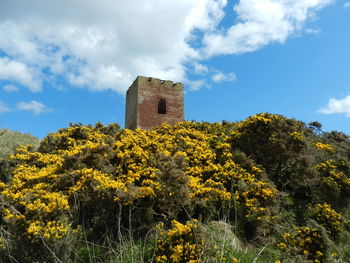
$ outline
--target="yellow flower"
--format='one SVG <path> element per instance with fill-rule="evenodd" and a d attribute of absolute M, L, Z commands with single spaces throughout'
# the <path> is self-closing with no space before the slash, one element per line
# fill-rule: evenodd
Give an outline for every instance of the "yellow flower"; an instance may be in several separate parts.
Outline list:
<path fill-rule="evenodd" d="M 334 152 L 334 148 L 329 144 L 325 144 L 320 142 L 316 142 L 315 144 L 314 142 L 314 146 L 317 148 L 326 152 Z"/>
<path fill-rule="evenodd" d="M 282 249 L 284 249 L 288 246 L 286 244 L 281 242 L 281 243 L 278 244 L 278 247 Z"/>
<path fill-rule="evenodd" d="M 285 233 L 284 235 L 284 239 L 285 238 L 287 239 L 291 237 L 291 234 L 289 233 Z"/>
<path fill-rule="evenodd" d="M 323 255 L 324 254 L 320 251 L 316 251 L 316 257 L 322 257 Z"/>

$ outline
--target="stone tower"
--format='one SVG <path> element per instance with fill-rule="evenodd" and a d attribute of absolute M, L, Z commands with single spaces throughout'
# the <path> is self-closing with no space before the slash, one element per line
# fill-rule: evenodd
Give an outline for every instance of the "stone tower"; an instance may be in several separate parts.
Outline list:
<path fill-rule="evenodd" d="M 138 76 L 129 88 L 126 95 L 126 105 L 125 128 L 132 129 L 138 128 L 147 129 L 160 125 L 165 122 L 172 124 L 183 121 L 184 119 L 184 94 L 183 85 L 180 83 L 175 83 L 171 81 L 166 81 L 158 79 L 147 77 Z"/>

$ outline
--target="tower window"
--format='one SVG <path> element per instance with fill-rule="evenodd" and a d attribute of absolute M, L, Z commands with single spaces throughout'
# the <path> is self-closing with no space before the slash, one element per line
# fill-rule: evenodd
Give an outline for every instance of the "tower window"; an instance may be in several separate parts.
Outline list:
<path fill-rule="evenodd" d="M 159 99 L 158 104 L 158 114 L 166 114 L 166 99 Z"/>

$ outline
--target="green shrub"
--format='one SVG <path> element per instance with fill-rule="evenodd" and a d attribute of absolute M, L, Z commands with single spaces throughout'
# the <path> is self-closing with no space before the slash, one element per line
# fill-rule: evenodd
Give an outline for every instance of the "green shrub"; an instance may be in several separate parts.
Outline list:
<path fill-rule="evenodd" d="M 349 235 L 350 174 L 348 150 L 350 142 L 346 135 L 335 133 L 322 133 L 317 123 L 307 127 L 304 123 L 278 115 L 257 114 L 239 123 L 205 123 L 183 122 L 172 126 L 165 124 L 152 130 L 120 130 L 116 123 L 105 127 L 99 123 L 94 126 L 74 125 L 50 134 L 41 141 L 39 148 L 28 146 L 19 147 L 12 156 L 3 159 L 0 189 L 0 258 L 6 263 L 16 260 L 20 262 L 162 262 L 257 262 L 300 262 L 307 260 L 315 262 L 326 262 L 331 259 L 342 260 L 350 253 L 345 240 Z M 162 225 L 158 232 L 153 229 Z"/>

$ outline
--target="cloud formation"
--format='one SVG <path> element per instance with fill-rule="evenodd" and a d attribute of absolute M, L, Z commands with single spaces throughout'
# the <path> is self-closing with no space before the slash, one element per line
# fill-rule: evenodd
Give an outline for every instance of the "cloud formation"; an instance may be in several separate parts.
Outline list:
<path fill-rule="evenodd" d="M 203 88 L 211 88 L 211 87 L 206 80 L 207 79 L 200 79 L 196 80 L 187 80 L 187 85 L 188 85 L 190 90 L 193 91 L 197 91 Z"/>
<path fill-rule="evenodd" d="M 349 8 L 350 6 L 350 2 L 347 2 L 344 4 L 344 8 Z"/>
<path fill-rule="evenodd" d="M 3 88 L 4 91 L 8 93 L 16 92 L 20 89 L 19 88 L 13 85 L 5 85 Z"/>
<path fill-rule="evenodd" d="M 40 102 L 33 100 L 29 102 L 26 102 L 22 101 L 17 103 L 17 109 L 19 110 L 32 112 L 33 114 L 38 115 L 45 112 L 49 112 L 50 110 L 50 109 Z"/>
<path fill-rule="evenodd" d="M 204 75 L 208 73 L 209 71 L 208 67 L 200 63 L 196 62 L 195 62 L 193 66 L 194 66 L 194 73 L 198 75 Z"/>
<path fill-rule="evenodd" d="M 4 113 L 10 111 L 10 109 L 6 106 L 4 102 L 0 101 L 0 113 Z"/>
<path fill-rule="evenodd" d="M 308 28 L 306 29 L 305 30 L 306 35 L 307 34 L 314 35 L 319 35 L 321 32 L 322 31 L 318 29 Z"/>
<path fill-rule="evenodd" d="M 205 46 L 203 50 L 203 56 L 210 56 L 228 54 L 238 54 L 257 50 L 268 44 L 276 42 L 279 43 L 284 43 L 290 35 L 301 29 L 307 20 L 316 11 L 332 3 L 334 0 L 300 0 L 296 1 L 276 0 L 240 0 L 238 4 L 233 7 L 239 21 L 238 23 L 234 24 L 226 30 L 205 34 L 204 41 Z"/>
<path fill-rule="evenodd" d="M 117 1 L 113 0 L 93 0 L 89 1 L 81 0 L 72 1 L 68 0 L 56 1 L 37 0 L 31 3 L 21 0 L 2 0 L 0 6 L 0 50 L 12 58 L 11 62 L 22 66 L 23 73 L 27 72 L 25 83 L 20 83 L 28 86 L 34 91 L 39 90 L 41 86 L 33 82 L 34 78 L 29 69 L 29 65 L 41 72 L 46 71 L 45 81 L 54 81 L 56 75 L 62 75 L 71 84 L 97 90 L 112 89 L 123 93 L 137 74 L 146 75 L 178 81 L 185 80 L 185 63 L 199 57 L 198 52 L 188 44 L 193 36 L 193 29 L 208 30 L 214 29 L 224 15 L 222 8 L 226 5 L 226 0 L 178 0 L 174 1 L 152 0 Z M 8 74 L 2 77 L 9 79 L 14 76 Z M 39 77 L 44 82 L 44 75 Z"/>
<path fill-rule="evenodd" d="M 330 99 L 327 106 L 323 108 L 322 108 L 318 111 L 324 114 L 344 114 L 348 117 L 350 117 L 350 95 L 342 99 L 336 100 L 338 99 L 332 98 Z"/>
<path fill-rule="evenodd" d="M 219 83 L 224 82 L 229 82 L 236 81 L 237 79 L 236 74 L 232 72 L 227 74 L 221 73 L 223 72 L 219 72 L 214 74 L 211 76 L 212 81 Z"/>
<path fill-rule="evenodd" d="M 12 81 L 27 87 L 34 92 L 42 90 L 44 82 L 54 85 L 62 79 L 75 86 L 98 90 L 109 89 L 123 93 L 137 75 L 147 75 L 159 78 L 187 82 L 189 65 L 194 65 L 192 70 L 199 74 L 210 74 L 209 70 L 201 63 L 202 59 L 222 54 L 235 54 L 254 51 L 272 42 L 284 42 L 291 34 L 300 29 L 313 12 L 331 3 L 333 0 L 240 0 L 230 12 L 234 12 L 239 22 L 225 29 L 220 23 L 225 15 L 224 9 L 228 0 L 135 0 L 131 1 L 113 0 L 64 0 L 56 1 L 38 0 L 34 1 L 16 0 L 1 0 L 0 6 L 0 79 Z"/>
<path fill-rule="evenodd" d="M 31 68 L 24 63 L 9 59 L 8 57 L 2 58 L 0 56 L 0 80 L 7 80 L 14 81 L 26 86 L 34 92 L 41 91 L 41 82 L 35 69 Z"/>

